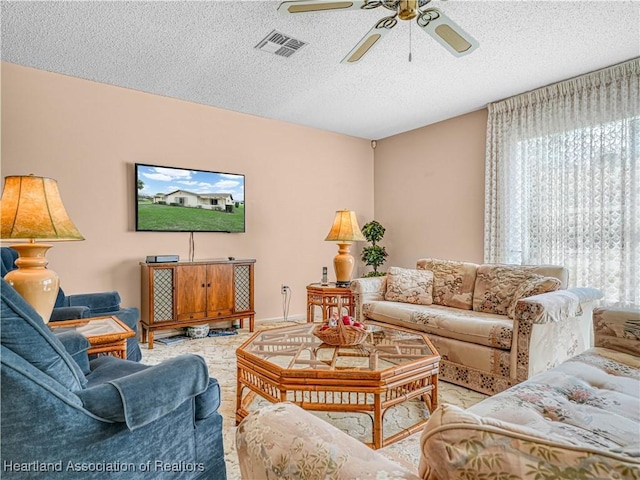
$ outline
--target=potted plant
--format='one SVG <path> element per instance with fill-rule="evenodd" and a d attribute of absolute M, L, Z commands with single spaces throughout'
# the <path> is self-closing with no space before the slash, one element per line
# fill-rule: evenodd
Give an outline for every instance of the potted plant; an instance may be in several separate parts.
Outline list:
<path fill-rule="evenodd" d="M 382 238 L 385 232 L 385 228 L 378 222 L 374 220 L 365 224 L 362 229 L 363 236 L 372 244 L 362 249 L 361 260 L 367 265 L 373 267 L 373 271 L 368 272 L 363 275 L 363 277 L 373 277 L 386 275 L 386 272 L 378 272 L 378 267 L 382 265 L 388 255 L 384 247 L 377 244 Z"/>

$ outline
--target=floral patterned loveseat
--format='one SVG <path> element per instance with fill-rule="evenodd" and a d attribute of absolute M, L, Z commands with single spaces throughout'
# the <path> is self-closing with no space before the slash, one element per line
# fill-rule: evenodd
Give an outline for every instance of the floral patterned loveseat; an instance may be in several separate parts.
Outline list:
<path fill-rule="evenodd" d="M 438 480 L 461 479 L 640 479 L 640 310 L 600 309 L 594 311 L 595 347 L 569 359 L 556 367 L 484 400 L 466 410 L 445 404 L 436 409 L 422 431 L 403 441 L 403 447 L 409 450 L 419 442 L 420 459 L 410 466 L 394 445 L 375 451 L 292 403 L 279 403 L 263 407 L 246 417 L 238 427 L 236 441 L 242 478 L 246 480 L 277 479 L 413 479 Z"/>
<path fill-rule="evenodd" d="M 585 350 L 591 345 L 591 315 L 594 301 L 601 298 L 601 292 L 592 288 L 567 288 L 568 270 L 560 266 L 529 266 L 494 264 L 479 264 L 429 258 L 417 260 L 417 269 L 390 267 L 385 277 L 359 278 L 351 282 L 357 319 L 363 323 L 368 319 L 389 323 L 426 332 L 441 356 L 440 379 L 488 394 L 500 392 Z"/>

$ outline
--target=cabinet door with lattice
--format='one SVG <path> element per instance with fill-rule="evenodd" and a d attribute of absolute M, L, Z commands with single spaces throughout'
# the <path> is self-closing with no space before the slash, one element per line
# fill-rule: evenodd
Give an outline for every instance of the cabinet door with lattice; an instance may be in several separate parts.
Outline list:
<path fill-rule="evenodd" d="M 238 313 L 253 312 L 253 264 L 236 264 L 234 267 L 234 313 Z"/>
<path fill-rule="evenodd" d="M 142 320 L 149 324 L 173 321 L 175 316 L 174 307 L 174 292 L 175 272 L 174 268 L 150 268 L 145 265 L 142 272 L 143 281 L 142 298 Z"/>

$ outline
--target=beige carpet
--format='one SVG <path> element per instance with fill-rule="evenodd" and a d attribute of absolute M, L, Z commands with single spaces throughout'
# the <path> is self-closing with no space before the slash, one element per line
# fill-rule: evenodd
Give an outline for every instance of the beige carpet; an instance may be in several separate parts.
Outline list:
<path fill-rule="evenodd" d="M 236 364 L 235 349 L 251 336 L 247 329 L 242 329 L 237 335 L 229 336 L 209 337 L 204 339 L 192 340 L 169 346 L 156 343 L 152 350 L 148 350 L 146 343 L 141 345 L 143 356 L 142 363 L 153 365 L 180 354 L 189 353 L 200 355 L 205 358 L 211 376 L 217 379 L 221 387 L 222 400 L 220 411 L 224 419 L 224 429 L 225 457 L 229 480 L 239 480 L 240 476 L 235 447 L 235 420 Z M 365 414 L 318 413 L 318 416 L 337 426 L 356 438 L 371 438 L 371 420 Z M 400 405 L 385 416 L 385 436 L 412 423 L 411 419 L 428 414 L 422 402 L 414 401 Z M 439 403 L 450 403 L 466 408 L 486 398 L 486 396 L 455 385 L 439 382 Z M 392 445 L 395 450 L 413 464 L 419 457 L 418 433 Z M 291 325 L 293 322 L 256 322 L 256 330 Z M 259 406 L 261 400 L 256 400 L 255 407 Z"/>

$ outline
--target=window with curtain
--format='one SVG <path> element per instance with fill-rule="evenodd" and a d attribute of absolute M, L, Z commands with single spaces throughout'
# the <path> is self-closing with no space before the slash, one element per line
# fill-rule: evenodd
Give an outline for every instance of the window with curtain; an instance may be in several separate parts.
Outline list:
<path fill-rule="evenodd" d="M 570 272 L 570 286 L 591 286 L 603 291 L 605 304 L 640 307 L 640 60 L 634 60 L 489 105 L 489 119 L 487 137 L 485 225 L 485 262 L 564 265 Z"/>

